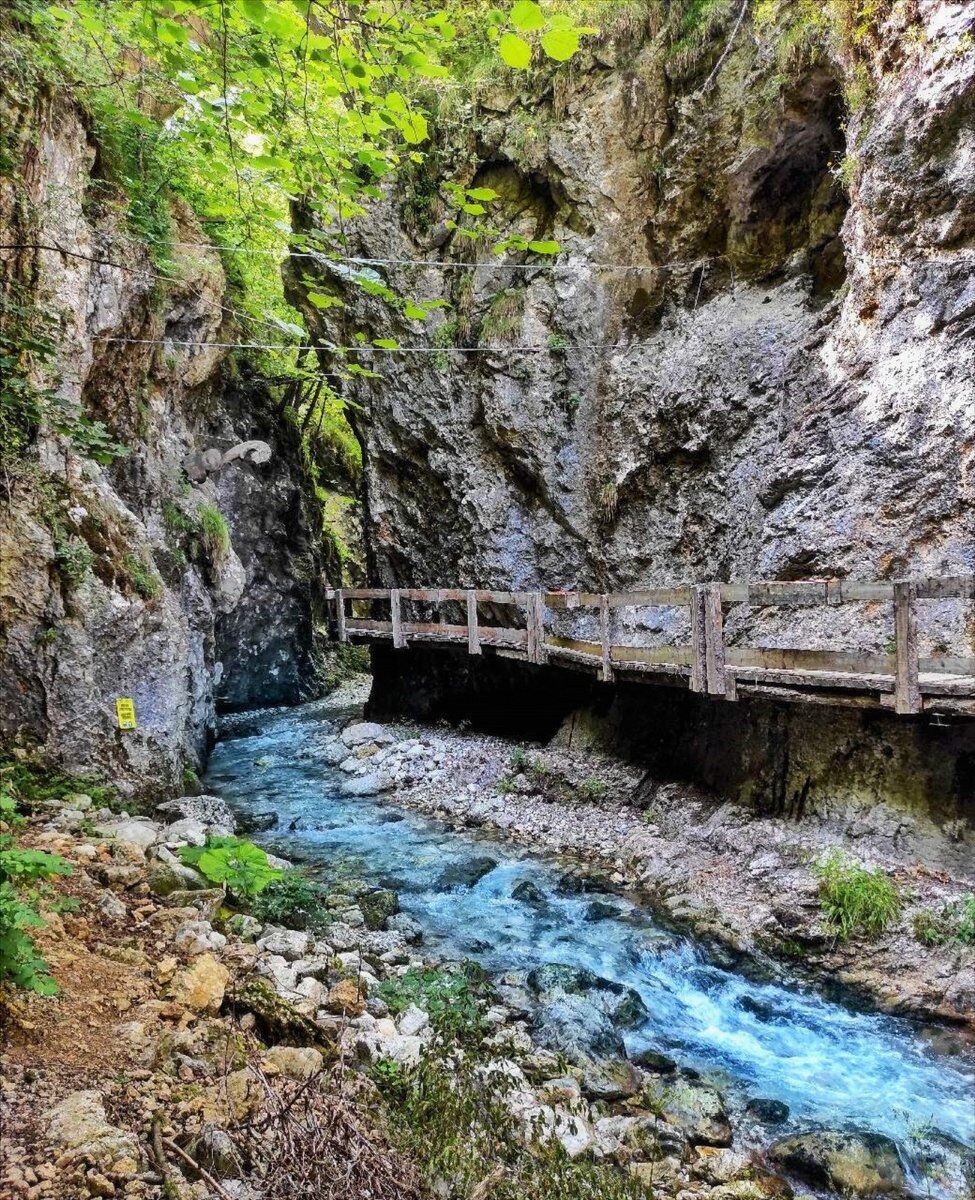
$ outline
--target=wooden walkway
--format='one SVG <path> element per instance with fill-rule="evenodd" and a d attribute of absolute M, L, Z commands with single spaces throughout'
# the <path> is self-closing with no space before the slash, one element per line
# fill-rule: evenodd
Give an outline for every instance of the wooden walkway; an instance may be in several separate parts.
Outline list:
<path fill-rule="evenodd" d="M 675 686 L 731 701 L 741 696 L 766 696 L 785 701 L 887 709 L 899 714 L 940 713 L 975 717 L 975 658 L 958 656 L 920 657 L 917 613 L 922 602 L 936 600 L 975 601 L 975 575 L 892 582 L 856 582 L 845 580 L 770 581 L 741 584 L 710 583 L 603 594 L 582 592 L 526 592 L 425 588 L 328 590 L 335 614 L 334 633 L 339 641 L 389 640 L 399 650 L 415 642 L 465 645 L 470 655 L 488 653 L 538 664 L 551 663 L 595 672 L 604 682 L 619 678 Z M 727 644 L 724 612 L 729 606 L 746 605 L 753 608 L 837 606 L 850 603 L 891 606 L 891 653 L 747 647 Z M 613 613 L 628 609 L 688 610 L 681 627 L 690 629 L 688 645 L 621 644 L 613 640 Z M 590 636 L 582 640 L 557 631 L 587 616 Z"/>

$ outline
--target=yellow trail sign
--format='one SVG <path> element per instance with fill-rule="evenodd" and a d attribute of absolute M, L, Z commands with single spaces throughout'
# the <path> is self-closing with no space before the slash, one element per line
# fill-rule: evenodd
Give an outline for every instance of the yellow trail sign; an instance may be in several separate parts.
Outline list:
<path fill-rule="evenodd" d="M 130 698 L 121 697 L 116 699 L 116 709 L 119 729 L 137 729 L 137 722 L 134 701 Z"/>

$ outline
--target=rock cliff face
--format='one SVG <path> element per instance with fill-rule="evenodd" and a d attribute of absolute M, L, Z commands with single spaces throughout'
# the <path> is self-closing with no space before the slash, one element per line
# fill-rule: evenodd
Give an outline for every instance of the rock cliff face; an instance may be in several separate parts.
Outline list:
<path fill-rule="evenodd" d="M 394 193 L 353 235 L 351 252 L 382 259 L 447 261 L 456 269 L 379 267 L 391 284 L 419 301 L 446 299 L 454 311 L 432 336 L 437 353 L 376 355 L 383 378 L 355 385 L 358 428 L 364 447 L 370 569 L 382 584 L 613 588 L 676 582 L 829 576 L 880 579 L 975 569 L 975 121 L 975 15 L 968 4 L 923 0 L 910 5 L 880 4 L 873 25 L 812 51 L 801 5 L 771 5 L 778 23 L 757 27 L 748 16 L 719 66 L 738 8 L 690 54 L 653 22 L 606 37 L 589 56 L 514 91 L 492 86 L 439 137 L 444 176 L 499 192 L 490 220 L 504 232 L 558 240 L 563 250 L 551 268 L 506 256 L 499 265 L 463 267 L 492 257 L 449 229 L 434 201 L 428 211 Z M 828 622 L 802 610 L 747 610 L 732 617 L 729 634 L 759 645 L 846 649 L 881 648 L 892 635 L 888 605 L 831 609 Z M 971 605 L 926 606 L 924 647 L 970 654 L 975 630 Z M 380 332 L 381 310 L 335 275 L 324 281 L 354 306 L 359 328 Z M 396 335 L 404 346 L 430 343 L 430 333 L 405 320 Z M 382 653 L 377 661 L 392 693 L 404 658 Z M 665 613 L 661 639 L 686 642 L 686 629 Z M 322 336 L 339 340 L 344 332 L 319 313 Z M 777 719 L 773 706 L 757 706 L 766 732 Z M 802 739 L 803 716 L 791 715 L 792 737 Z"/>
<path fill-rule="evenodd" d="M 6 244 L 0 264 L 6 313 L 47 311 L 52 357 L 38 366 L 34 385 L 52 390 L 59 404 L 101 420 L 128 452 L 102 465 L 48 425 L 20 461 L 6 465 L 0 499 L 0 736 L 40 741 L 51 760 L 75 771 L 100 770 L 121 785 L 165 792 L 181 786 L 185 767 L 200 768 L 214 729 L 217 694 L 233 705 L 296 700 L 312 689 L 313 612 L 324 562 L 315 533 L 322 525 L 303 477 L 296 432 L 276 418 L 261 385 L 234 370 L 222 350 L 180 343 L 228 341 L 233 325 L 221 263 L 209 250 L 176 249 L 173 262 L 161 267 L 121 223 L 123 207 L 99 177 L 99 151 L 79 111 L 65 98 L 40 96 L 34 104 L 5 113 L 9 151 L 18 169 L 1 185 L 0 218 Z M 189 455 L 255 438 L 268 439 L 273 454 L 265 466 L 239 460 L 193 484 L 184 470 Z M 175 208 L 176 241 L 206 241 L 188 209 Z M 117 729 L 115 697 L 134 698 L 139 728 Z"/>

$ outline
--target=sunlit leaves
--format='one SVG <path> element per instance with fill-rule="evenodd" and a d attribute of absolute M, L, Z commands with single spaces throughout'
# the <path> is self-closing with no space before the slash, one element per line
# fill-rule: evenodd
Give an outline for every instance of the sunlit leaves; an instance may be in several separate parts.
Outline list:
<path fill-rule="evenodd" d="M 539 30 L 545 26 L 545 18 L 539 5 L 533 0 L 518 0 L 513 6 L 509 15 L 509 21 L 514 28 L 523 32 Z"/>
<path fill-rule="evenodd" d="M 503 61 L 510 67 L 517 69 L 528 69 L 531 64 L 532 51 L 530 43 L 514 33 L 509 32 L 502 35 L 499 41 L 498 49 Z"/>
<path fill-rule="evenodd" d="M 492 11 L 488 15 L 490 33 L 497 41 L 499 55 L 508 66 L 517 70 L 528 70 L 532 63 L 534 45 L 538 45 L 545 56 L 558 62 L 566 62 L 579 51 L 582 35 L 597 31 L 591 27 L 577 26 L 570 16 L 564 13 L 546 14 L 541 5 L 532 0 L 516 0 L 505 18 Z M 500 32 L 505 23 L 511 27 L 507 31 Z"/>

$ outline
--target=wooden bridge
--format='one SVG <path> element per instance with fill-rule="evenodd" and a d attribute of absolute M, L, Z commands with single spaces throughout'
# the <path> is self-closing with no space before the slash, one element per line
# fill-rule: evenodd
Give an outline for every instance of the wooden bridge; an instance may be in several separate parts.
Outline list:
<path fill-rule="evenodd" d="M 766 581 L 740 584 L 710 583 L 609 593 L 493 591 L 455 588 L 329 589 L 328 596 L 334 605 L 335 635 L 339 641 L 388 639 L 398 649 L 415 642 L 465 645 L 470 655 L 488 653 L 538 664 L 551 663 L 595 672 L 604 682 L 619 678 L 676 686 L 734 702 L 742 695 L 772 697 L 784 701 L 885 709 L 901 714 L 937 713 L 975 717 L 975 658 L 945 655 L 923 658 L 919 651 L 919 606 L 926 601 L 975 601 L 975 575 L 887 582 L 857 582 L 846 580 Z M 891 605 L 891 653 L 832 650 L 753 647 L 728 644 L 724 613 L 729 606 L 808 608 L 862 603 L 875 618 L 879 605 Z M 622 610 L 671 610 L 689 643 L 656 645 L 623 643 L 613 640 L 614 615 Z M 566 636 L 581 619 L 593 637 Z M 651 641 L 650 630 L 631 630 L 631 634 Z"/>

